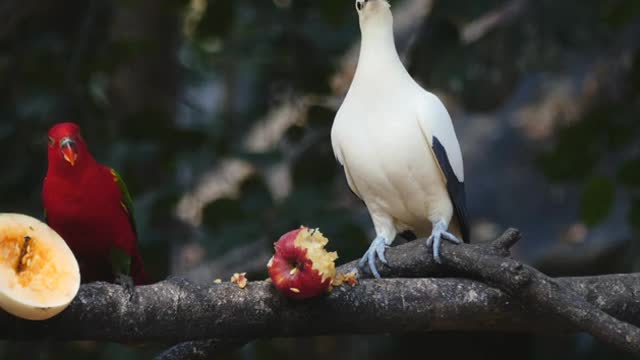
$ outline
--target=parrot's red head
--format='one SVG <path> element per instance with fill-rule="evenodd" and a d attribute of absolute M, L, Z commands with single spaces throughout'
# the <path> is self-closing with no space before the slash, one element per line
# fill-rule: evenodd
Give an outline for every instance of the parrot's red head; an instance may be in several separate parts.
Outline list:
<path fill-rule="evenodd" d="M 87 145 L 81 135 L 79 126 L 70 122 L 55 124 L 49 131 L 48 153 L 49 166 L 62 169 L 67 168 L 73 168 L 86 162 L 92 160 L 91 156 L 88 151 Z"/>

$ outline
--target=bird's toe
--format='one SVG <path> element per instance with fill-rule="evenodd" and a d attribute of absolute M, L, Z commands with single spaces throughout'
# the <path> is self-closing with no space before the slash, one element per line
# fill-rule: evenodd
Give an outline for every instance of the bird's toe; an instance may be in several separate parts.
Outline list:
<path fill-rule="evenodd" d="M 444 240 L 451 242 L 455 244 L 459 244 L 463 242 L 459 238 L 448 232 L 437 229 L 435 229 L 429 237 L 426 242 L 427 248 L 432 247 L 433 255 L 434 259 L 437 263 L 442 264 L 442 260 L 440 256 L 440 247 L 443 239 Z"/>
<path fill-rule="evenodd" d="M 376 266 L 376 257 L 385 265 L 389 265 L 385 255 L 385 251 L 387 247 L 386 242 L 384 237 L 378 236 L 371 244 L 367 251 L 359 261 L 359 267 L 364 268 L 368 264 L 369 269 L 372 275 L 376 278 L 381 278 L 380 274 Z"/>
<path fill-rule="evenodd" d="M 441 234 L 437 233 L 439 234 L 436 234 L 432 235 L 433 239 L 432 245 L 433 247 L 433 256 L 435 261 L 439 264 L 443 263 L 442 262 L 441 260 L 439 251 L 441 242 Z"/>
<path fill-rule="evenodd" d="M 452 234 L 448 232 L 444 232 L 443 231 L 442 236 L 444 239 L 456 244 L 459 244 L 463 242 L 458 238 Z"/>
<path fill-rule="evenodd" d="M 433 244 L 434 235 L 433 234 L 429 236 L 426 242 L 427 249 L 428 248 L 430 248 Z"/>
<path fill-rule="evenodd" d="M 370 270 L 373 276 L 378 279 L 381 278 L 379 272 L 376 267 L 375 258 L 376 252 L 374 251 L 369 251 L 368 254 L 368 262 Z"/>
<path fill-rule="evenodd" d="M 362 257 L 359 262 L 359 264 L 358 262 L 359 268 L 365 268 L 366 264 L 367 264 L 368 256 L 369 251 L 367 251 Z"/>
<path fill-rule="evenodd" d="M 381 262 L 385 265 L 388 265 L 388 262 L 385 255 L 386 246 L 384 245 L 383 245 L 376 248 L 376 253 Z"/>

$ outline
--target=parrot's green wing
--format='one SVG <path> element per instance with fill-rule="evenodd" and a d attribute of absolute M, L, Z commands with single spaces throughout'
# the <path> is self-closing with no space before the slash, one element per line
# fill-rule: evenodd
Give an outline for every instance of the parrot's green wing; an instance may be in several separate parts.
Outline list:
<path fill-rule="evenodd" d="M 125 211 L 128 215 L 133 229 L 137 237 L 137 232 L 134 214 L 133 201 L 131 196 L 122 178 L 114 169 L 110 169 L 111 174 L 113 175 L 114 179 L 121 191 L 122 195 L 120 204 Z"/>
<path fill-rule="evenodd" d="M 120 205 L 127 214 L 134 232 L 137 238 L 137 232 L 134 214 L 133 201 L 131 196 L 124 182 L 119 174 L 113 169 L 109 169 L 122 194 L 120 201 Z M 131 265 L 131 258 L 129 254 L 122 249 L 115 247 L 111 249 L 110 258 L 114 274 L 119 274 L 130 275 Z"/>
<path fill-rule="evenodd" d="M 131 274 L 131 256 L 125 251 L 117 247 L 112 247 L 109 254 L 111 266 L 113 274 L 117 275 L 120 274 L 128 276 L 132 275 Z"/>

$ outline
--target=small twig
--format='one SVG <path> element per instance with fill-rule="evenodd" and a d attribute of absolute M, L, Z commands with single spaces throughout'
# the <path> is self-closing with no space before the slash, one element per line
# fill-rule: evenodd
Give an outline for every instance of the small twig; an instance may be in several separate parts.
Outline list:
<path fill-rule="evenodd" d="M 493 248 L 496 252 L 501 253 L 505 256 L 509 256 L 511 247 L 513 247 L 521 238 L 520 232 L 518 230 L 510 228 L 505 231 L 502 235 L 492 242 L 490 243 Z"/>
<path fill-rule="evenodd" d="M 619 320 L 599 309 L 571 290 L 562 286 L 556 281 L 533 268 L 518 262 L 512 259 L 479 252 L 465 250 L 466 245 L 460 246 L 444 246 L 442 253 L 447 265 L 457 270 L 479 278 L 486 282 L 499 288 L 530 306 L 560 317 L 573 327 L 587 332 L 604 342 L 621 350 L 640 355 L 640 329 L 626 322 Z M 502 249 L 503 253 L 508 254 L 509 248 L 515 244 L 520 237 L 516 230 L 510 229 L 490 245 L 497 250 Z"/>

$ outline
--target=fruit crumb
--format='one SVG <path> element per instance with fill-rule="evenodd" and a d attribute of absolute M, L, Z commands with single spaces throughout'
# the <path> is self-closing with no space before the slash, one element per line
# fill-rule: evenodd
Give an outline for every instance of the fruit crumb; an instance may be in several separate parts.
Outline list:
<path fill-rule="evenodd" d="M 231 278 L 231 282 L 236 284 L 239 286 L 238 287 L 242 289 L 246 287 L 248 281 L 246 277 L 246 272 L 242 272 L 244 273 L 234 273 L 232 277 Z"/>
<path fill-rule="evenodd" d="M 344 276 L 346 280 L 347 284 L 348 284 L 352 287 L 356 285 L 357 285 L 358 281 L 357 277 L 357 273 L 355 271 L 349 273 Z"/>
<path fill-rule="evenodd" d="M 296 288 L 293 288 L 293 287 L 289 289 L 291 291 L 295 293 L 300 293 L 300 290 Z"/>
<path fill-rule="evenodd" d="M 357 277 L 357 272 L 353 271 L 346 274 L 340 273 L 338 273 L 332 283 L 332 286 L 340 286 L 344 284 L 345 283 L 351 286 L 351 287 L 355 286 L 358 282 Z"/>
<path fill-rule="evenodd" d="M 218 284 L 222 283 L 222 280 L 219 278 L 218 278 L 214 280 L 214 283 Z"/>

